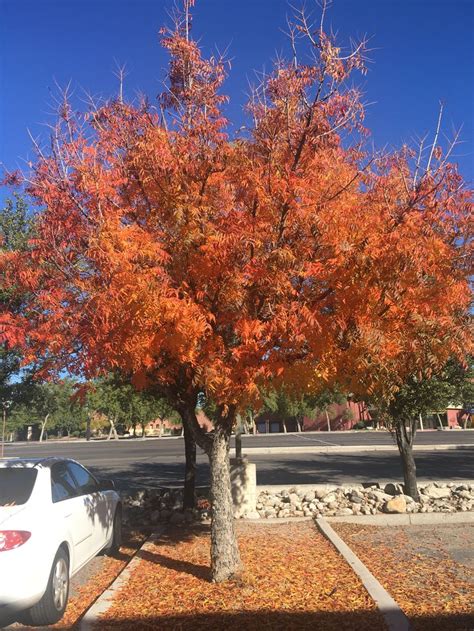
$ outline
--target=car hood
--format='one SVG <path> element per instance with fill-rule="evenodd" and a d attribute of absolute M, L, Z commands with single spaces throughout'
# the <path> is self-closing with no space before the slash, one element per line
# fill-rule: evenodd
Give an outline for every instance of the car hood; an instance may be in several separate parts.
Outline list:
<path fill-rule="evenodd" d="M 21 506 L 4 507 L 0 506 L 0 526 L 5 526 L 12 517 L 20 513 L 26 509 L 26 505 L 19 505 Z"/>

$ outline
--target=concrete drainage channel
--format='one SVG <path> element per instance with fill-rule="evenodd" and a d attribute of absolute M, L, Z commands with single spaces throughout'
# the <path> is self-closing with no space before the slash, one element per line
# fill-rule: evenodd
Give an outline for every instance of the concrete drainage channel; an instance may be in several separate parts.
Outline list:
<path fill-rule="evenodd" d="M 313 521 L 321 533 L 331 542 L 357 575 L 383 616 L 389 631 L 409 631 L 411 627 L 407 618 L 397 603 L 351 549 L 332 528 L 330 523 L 350 523 L 354 524 L 382 526 L 460 523 L 474 523 L 474 512 L 458 513 L 372 515 L 348 516 L 337 516 L 325 518 L 301 517 L 265 519 L 245 519 L 245 521 L 257 524 L 267 523 L 278 524 Z M 155 544 L 167 529 L 167 525 L 161 525 L 146 541 L 108 589 L 104 592 L 86 612 L 76 627 L 78 631 L 92 631 L 102 615 L 112 606 L 114 598 L 120 589 L 125 586 L 131 574 L 142 559 L 142 552 L 150 552 Z"/>

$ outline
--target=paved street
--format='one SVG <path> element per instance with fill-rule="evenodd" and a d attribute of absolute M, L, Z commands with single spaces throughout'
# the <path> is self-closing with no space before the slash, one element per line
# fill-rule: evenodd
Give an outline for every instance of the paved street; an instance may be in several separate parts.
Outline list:
<path fill-rule="evenodd" d="M 398 451 L 359 451 L 361 446 L 371 447 L 385 445 L 394 447 L 390 435 L 383 433 L 334 434 L 275 435 L 244 437 L 244 448 L 280 446 L 283 452 L 268 454 L 250 454 L 250 461 L 257 463 L 257 481 L 259 485 L 280 484 L 315 484 L 322 483 L 343 484 L 402 479 Z M 181 485 L 184 463 L 184 447 L 182 438 L 174 439 L 70 442 L 18 445 L 6 445 L 5 456 L 22 456 L 59 455 L 74 458 L 88 466 L 100 477 L 113 477 L 121 488 L 146 486 Z M 424 451 L 416 454 L 419 480 L 457 480 L 474 479 L 474 432 L 421 432 L 416 442 L 428 445 L 455 444 L 461 447 L 472 446 L 468 449 L 454 449 L 447 451 Z M 336 446 L 354 445 L 360 447 L 352 453 L 284 453 L 285 448 L 293 446 L 329 446 L 328 442 Z M 208 464 L 206 455 L 198 454 L 198 484 L 206 485 L 208 481 Z"/>

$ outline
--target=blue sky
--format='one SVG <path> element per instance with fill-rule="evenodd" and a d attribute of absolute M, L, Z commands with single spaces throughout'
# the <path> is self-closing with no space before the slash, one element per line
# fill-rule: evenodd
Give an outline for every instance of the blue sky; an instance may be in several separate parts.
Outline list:
<path fill-rule="evenodd" d="M 75 91 L 74 104 L 81 107 L 82 88 L 94 94 L 109 96 L 117 90 L 117 81 L 113 74 L 115 61 L 126 64 L 129 72 L 125 87 L 128 97 L 141 90 L 154 100 L 168 59 L 158 43 L 158 29 L 169 20 L 166 13 L 174 0 L 0 0 L 0 161 L 12 170 L 32 155 L 27 128 L 46 139 L 47 131 L 40 123 L 50 121 L 51 92 L 56 81 L 63 85 L 70 80 Z M 334 0 L 326 21 L 338 30 L 340 41 L 345 44 L 350 36 L 371 35 L 372 61 L 367 77 L 356 76 L 356 81 L 364 91 L 364 100 L 371 103 L 367 111 L 366 122 L 376 146 L 397 146 L 435 128 L 440 98 L 445 102 L 444 130 L 450 135 L 453 126 L 463 125 L 463 144 L 456 150 L 457 160 L 466 179 L 471 182 L 474 170 L 474 2 L 470 0 Z M 231 98 L 228 114 L 237 128 L 241 123 L 248 78 L 253 77 L 253 70 L 271 67 L 271 59 L 287 45 L 281 30 L 291 9 L 287 0 L 197 0 L 194 16 L 194 33 L 207 53 L 228 47 L 233 68 L 224 89 Z M 306 0 L 306 7 L 313 7 L 313 0 Z"/>

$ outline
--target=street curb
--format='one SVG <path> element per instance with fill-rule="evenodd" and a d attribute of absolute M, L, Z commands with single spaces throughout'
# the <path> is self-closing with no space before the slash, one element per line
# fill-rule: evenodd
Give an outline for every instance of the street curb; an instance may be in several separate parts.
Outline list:
<path fill-rule="evenodd" d="M 98 623 L 100 616 L 106 612 L 112 605 L 117 592 L 121 589 L 128 580 L 135 567 L 141 562 L 142 558 L 141 553 L 151 551 L 155 543 L 165 531 L 168 526 L 164 525 L 157 528 L 155 532 L 148 538 L 138 550 L 130 561 L 122 570 L 107 590 L 103 592 L 86 612 L 80 620 L 75 626 L 76 631 L 93 631 L 94 625 Z"/>
<path fill-rule="evenodd" d="M 394 514 L 365 515 L 329 516 L 325 518 L 329 523 L 352 523 L 364 525 L 386 526 L 407 525 L 452 524 L 474 523 L 474 511 L 465 511 L 467 512 L 449 513 L 416 513 Z"/>
<path fill-rule="evenodd" d="M 409 631 L 411 627 L 407 618 L 397 603 L 383 587 L 368 569 L 340 537 L 335 532 L 326 520 L 322 518 L 317 518 L 316 523 L 321 532 L 334 546 L 358 576 L 369 594 L 375 602 L 378 608 L 385 620 L 387 626 L 390 631 Z"/>
<path fill-rule="evenodd" d="M 421 513 L 362 515 L 352 515 L 328 516 L 319 519 L 324 519 L 329 523 L 350 523 L 363 525 L 384 526 L 395 526 L 447 524 L 469 524 L 474 523 L 474 511 L 467 511 L 456 513 Z M 287 524 L 310 521 L 316 522 L 317 518 L 313 516 L 300 516 L 290 517 L 280 518 L 276 517 L 268 518 L 245 518 L 237 519 L 236 522 L 242 522 L 258 524 Z"/>
<path fill-rule="evenodd" d="M 302 453 L 327 454 L 373 452 L 398 452 L 398 447 L 391 445 L 366 445 L 364 446 L 313 446 L 279 447 L 248 447 L 243 446 L 243 452 L 247 455 L 257 454 L 268 455 L 277 453 L 280 454 Z M 453 450 L 470 451 L 474 451 L 474 445 L 416 445 L 412 448 L 415 453 L 420 452 L 449 451 Z M 235 448 L 230 448 L 230 455 L 235 457 Z"/>

